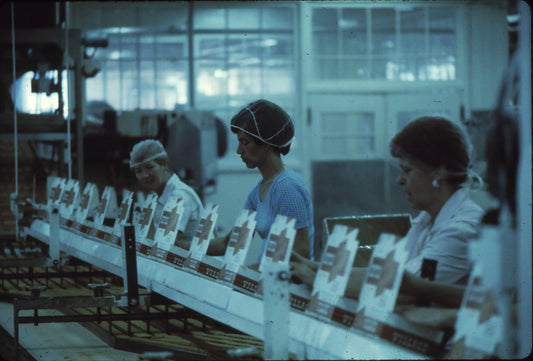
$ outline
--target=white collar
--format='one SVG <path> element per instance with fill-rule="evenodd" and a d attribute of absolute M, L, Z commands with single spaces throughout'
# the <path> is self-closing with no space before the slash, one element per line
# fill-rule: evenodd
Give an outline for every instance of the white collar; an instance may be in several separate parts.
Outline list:
<path fill-rule="evenodd" d="M 158 203 L 165 204 L 173 191 L 176 187 L 177 186 L 182 183 L 178 176 L 175 173 L 168 179 L 163 192 L 157 199 Z"/>
<path fill-rule="evenodd" d="M 447 222 L 453 215 L 457 207 L 462 204 L 469 194 L 469 190 L 465 188 L 459 188 L 445 203 L 440 210 L 434 222 L 433 227 L 437 226 L 444 222 Z M 431 218 L 428 212 L 422 210 L 419 215 L 413 220 L 413 224 L 426 225 L 431 222 Z"/>

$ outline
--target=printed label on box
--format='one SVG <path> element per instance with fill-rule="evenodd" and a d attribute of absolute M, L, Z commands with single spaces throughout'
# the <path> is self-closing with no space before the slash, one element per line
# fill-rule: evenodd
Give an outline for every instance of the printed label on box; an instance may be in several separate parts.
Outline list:
<path fill-rule="evenodd" d="M 136 241 L 139 242 L 145 239 L 147 235 L 153 218 L 153 214 L 156 206 L 157 195 L 153 194 L 149 194 L 144 203 L 139 216 L 139 221 L 135 225 L 135 233 Z"/>
<path fill-rule="evenodd" d="M 79 199 L 76 215 L 76 222 L 80 224 L 84 224 L 86 220 L 89 209 L 93 199 L 93 197 L 98 197 L 95 184 L 87 183 Z"/>
<path fill-rule="evenodd" d="M 343 298 L 359 243 L 356 239 L 359 230 L 345 225 L 335 225 L 333 232 L 329 235 L 326 247 L 324 251 L 321 259 L 319 268 L 314 280 L 312 293 L 308 308 L 310 312 L 317 313 L 326 317 L 331 318 L 333 314 L 334 307 L 338 299 Z"/>
<path fill-rule="evenodd" d="M 498 350 L 498 346 L 503 342 L 503 319 L 497 303 L 497 298 L 491 288 L 483 280 L 482 266 L 479 261 L 475 265 L 460 308 L 458 314 L 455 326 L 455 330 L 448 356 L 459 359 L 470 357 L 481 358 L 497 358 Z"/>
<path fill-rule="evenodd" d="M 107 212 L 111 195 L 111 192 L 115 192 L 114 191 L 111 186 L 106 186 L 100 198 L 100 201 L 98 206 L 96 210 L 96 213 L 94 219 L 94 227 L 100 229 L 103 225 L 105 216 Z"/>
<path fill-rule="evenodd" d="M 48 207 L 51 211 L 51 207 L 55 206 L 59 208 L 63 191 L 64 191 L 66 183 L 66 179 L 64 178 L 54 178 L 51 185 L 50 193 L 48 199 Z"/>
<path fill-rule="evenodd" d="M 296 233 L 295 226 L 296 220 L 282 215 L 277 215 L 274 222 L 271 227 L 262 259 L 259 266 L 259 271 L 262 272 L 269 264 L 276 263 L 283 263 L 288 264 L 294 243 Z"/>
<path fill-rule="evenodd" d="M 190 248 L 191 256 L 191 260 L 196 260 L 196 263 L 191 263 L 191 268 L 196 269 L 199 261 L 205 256 L 210 242 L 213 237 L 215 225 L 218 218 L 218 205 L 212 204 L 207 204 L 202 211 L 200 220 L 196 231 L 192 240 Z"/>
<path fill-rule="evenodd" d="M 119 214 L 115 221 L 113 229 L 113 234 L 121 237 L 121 232 L 122 226 L 127 222 L 133 200 L 133 193 L 127 190 L 127 194 L 124 197 L 120 207 Z"/>
<path fill-rule="evenodd" d="M 242 210 L 234 225 L 224 256 L 224 261 L 226 265 L 226 270 L 234 273 L 238 271 L 239 267 L 244 263 L 248 249 L 249 249 L 251 240 L 252 239 L 256 224 L 255 218 L 256 212 L 252 210 Z"/>
<path fill-rule="evenodd" d="M 62 218 L 69 219 L 73 219 L 74 211 L 77 201 L 79 193 L 79 181 L 72 179 L 67 181 L 61 196 L 60 207 L 60 214 Z"/>
<path fill-rule="evenodd" d="M 382 233 L 371 257 L 359 298 L 357 312 L 364 308 L 367 315 L 371 317 L 376 317 L 380 320 L 384 320 L 388 314 L 393 312 L 398 295 L 408 254 L 406 250 L 406 239 L 390 234 Z"/>

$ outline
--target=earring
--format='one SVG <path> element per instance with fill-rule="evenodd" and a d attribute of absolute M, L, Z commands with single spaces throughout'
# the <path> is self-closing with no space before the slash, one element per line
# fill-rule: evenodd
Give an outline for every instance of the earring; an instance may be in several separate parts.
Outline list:
<path fill-rule="evenodd" d="M 440 186 L 438 183 L 437 179 L 435 179 L 437 178 L 433 179 L 432 184 L 433 187 L 435 188 L 439 188 Z"/>

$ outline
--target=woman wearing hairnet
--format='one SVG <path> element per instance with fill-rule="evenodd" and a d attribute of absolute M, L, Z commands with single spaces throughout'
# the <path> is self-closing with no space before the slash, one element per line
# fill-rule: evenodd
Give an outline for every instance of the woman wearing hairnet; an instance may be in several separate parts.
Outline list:
<path fill-rule="evenodd" d="M 445 118 L 430 116 L 425 116 L 414 120 L 402 129 L 391 141 L 391 155 L 399 160 L 400 173 L 397 182 L 403 189 L 412 208 L 422 212 L 413 220 L 413 224 L 406 236 L 407 240 L 406 248 L 408 255 L 405 270 L 409 273 L 407 286 L 402 286 L 406 292 L 411 292 L 415 287 L 411 285 L 417 280 L 409 275 L 420 277 L 424 258 L 437 261 L 435 281 L 450 285 L 465 285 L 472 269 L 468 253 L 469 241 L 478 237 L 484 210 L 470 198 L 470 190 L 479 187 L 483 180 L 472 170 L 471 145 L 467 133 L 456 124 Z M 304 259 L 292 262 L 292 275 L 306 284 L 312 284 L 318 264 Z M 352 271 L 346 293 L 350 297 L 357 298 L 367 270 L 366 267 L 355 267 Z"/>
<path fill-rule="evenodd" d="M 237 135 L 238 141 L 237 153 L 248 168 L 257 168 L 263 177 L 250 192 L 243 208 L 256 211 L 256 230 L 263 240 L 262 251 L 265 247 L 270 228 L 278 214 L 290 217 L 296 220 L 295 226 L 297 230 L 293 250 L 308 258 L 313 259 L 314 230 L 313 221 L 313 208 L 309 192 L 301 178 L 293 171 L 286 168 L 280 156 L 288 154 L 294 135 L 294 125 L 289 115 L 279 106 L 269 101 L 261 99 L 248 104 L 231 119 L 231 130 Z M 209 252 L 213 254 L 220 254 L 223 247 L 219 248 L 217 253 L 212 246 Z M 229 234 L 222 244 L 226 245 L 229 239 Z"/>
<path fill-rule="evenodd" d="M 178 221 L 178 233 L 175 245 L 188 249 L 200 218 L 200 213 L 203 207 L 201 201 L 195 191 L 190 187 L 181 181 L 180 178 L 169 169 L 168 156 L 160 141 L 147 139 L 137 143 L 133 148 L 130 155 L 130 167 L 133 171 L 139 182 L 146 190 L 155 192 L 158 195 L 156 208 L 154 212 L 153 223 L 149 232 L 148 237 L 152 237 L 155 232 L 156 225 L 158 225 L 165 205 L 168 200 L 172 198 L 181 198 L 184 203 L 184 212 L 180 217 Z"/>

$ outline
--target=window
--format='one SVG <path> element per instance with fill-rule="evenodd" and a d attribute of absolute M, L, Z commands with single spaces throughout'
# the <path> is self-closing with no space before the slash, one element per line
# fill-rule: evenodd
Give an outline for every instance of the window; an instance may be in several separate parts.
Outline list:
<path fill-rule="evenodd" d="M 349 154 L 374 154 L 376 150 L 375 146 L 374 113 L 370 112 L 323 112 L 320 117 L 322 138 L 320 151 L 322 156 L 338 158 L 342 158 Z"/>
<path fill-rule="evenodd" d="M 27 72 L 17 79 L 15 83 L 11 88 L 11 93 L 16 90 L 17 102 L 17 110 L 24 113 L 33 114 L 39 114 L 46 113 L 51 114 L 58 113 L 62 108 L 62 116 L 66 118 L 69 114 L 69 107 L 67 94 L 68 90 L 68 84 L 67 71 L 63 70 L 59 78 L 59 70 L 49 70 L 37 75 L 32 71 Z M 58 90 L 62 92 L 62 97 L 63 105 L 60 102 Z"/>
<path fill-rule="evenodd" d="M 101 62 L 101 71 L 93 78 L 87 79 L 87 102 L 106 100 L 113 109 L 119 110 L 152 109 L 175 110 L 185 106 L 188 102 L 187 36 L 182 33 L 161 32 L 145 30 L 133 34 L 119 30 L 115 33 L 106 35 L 109 41 L 108 47 L 104 49 L 97 49 L 93 57 Z M 91 37 L 91 31 L 86 34 Z"/>
<path fill-rule="evenodd" d="M 312 31 L 313 73 L 317 80 L 352 79 L 359 80 L 418 81 L 441 81 L 456 80 L 456 18 L 457 6 L 450 6 L 395 4 L 394 7 L 359 7 L 355 6 L 333 7 L 316 6 L 312 8 Z"/>
<path fill-rule="evenodd" d="M 92 3 L 101 13 L 96 17 L 109 22 L 107 27 L 91 23 L 84 36 L 90 38 L 107 38 L 109 44 L 107 48 L 92 49 L 91 55 L 101 63 L 101 70 L 96 76 L 86 80 L 86 98 L 90 114 L 91 103 L 100 103 L 105 100 L 115 110 L 153 109 L 174 110 L 189 107 L 212 111 L 229 126 L 229 120 L 241 107 L 258 98 L 266 98 L 277 103 L 294 116 L 296 100 L 295 39 L 295 5 L 291 3 L 218 2 L 193 2 L 192 55 L 189 53 L 189 39 L 187 28 L 188 9 L 181 3 L 176 5 L 175 9 L 154 10 L 149 6 L 129 11 L 130 16 L 117 27 L 111 20 L 120 5 L 108 8 L 102 3 Z M 228 152 L 232 159 L 237 146 L 235 138 L 229 133 Z M 164 25 L 154 23 L 152 9 L 159 16 L 165 15 Z M 190 76 L 189 72 L 191 63 L 195 73 Z M 190 77 L 194 83 L 189 85 Z"/>
<path fill-rule="evenodd" d="M 244 4 L 219 4 L 219 2 L 195 5 L 194 20 L 194 32 L 195 106 L 200 109 L 210 109 L 229 126 L 230 118 L 242 107 L 255 99 L 266 98 L 278 104 L 294 116 L 296 100 L 295 69 L 294 58 L 295 50 L 294 31 L 293 27 L 295 14 L 294 6 L 286 4 L 275 5 L 271 4 L 261 7 Z M 236 137 L 229 136 L 228 154 L 232 159 L 237 146 Z"/>

